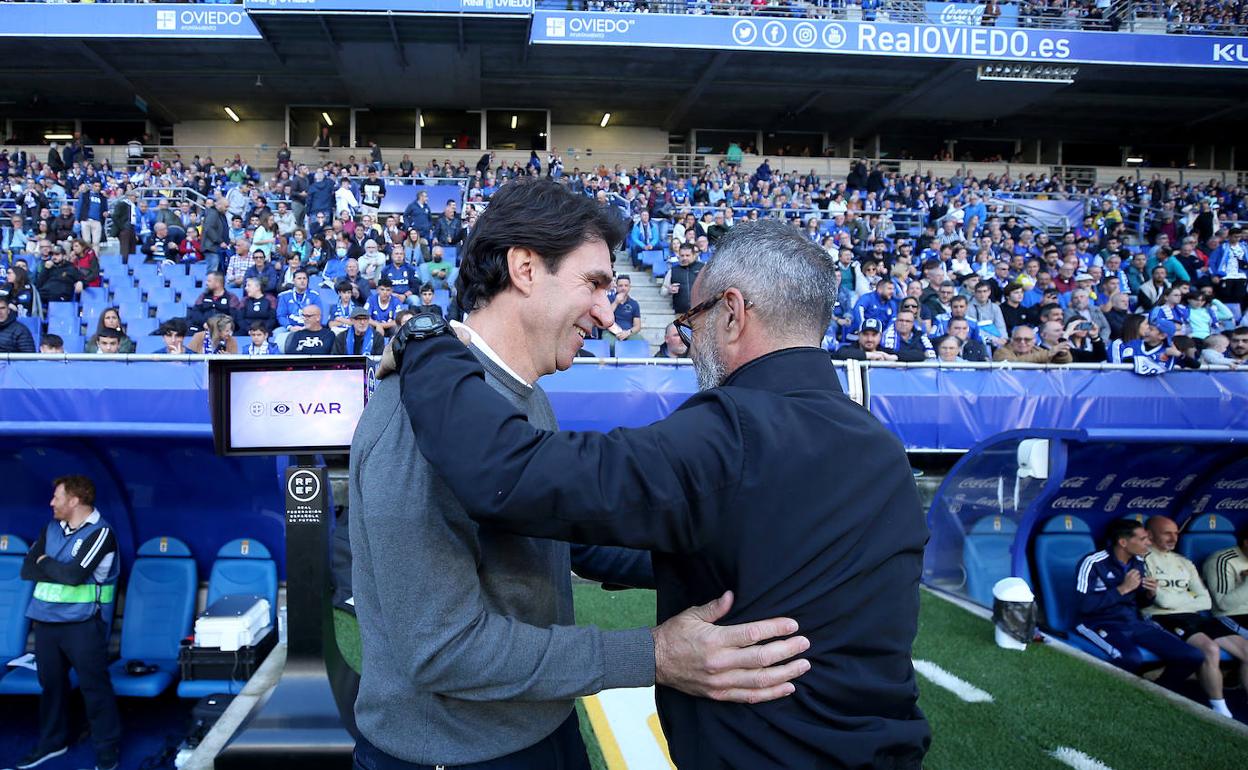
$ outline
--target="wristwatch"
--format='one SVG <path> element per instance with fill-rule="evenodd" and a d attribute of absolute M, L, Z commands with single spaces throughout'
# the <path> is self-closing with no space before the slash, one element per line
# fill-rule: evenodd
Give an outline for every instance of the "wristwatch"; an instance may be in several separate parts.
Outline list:
<path fill-rule="evenodd" d="M 428 312 L 421 312 L 415 314 L 399 328 L 391 345 L 396 364 L 401 363 L 402 355 L 408 342 L 419 341 L 446 334 L 452 334 L 450 326 L 440 314 Z"/>

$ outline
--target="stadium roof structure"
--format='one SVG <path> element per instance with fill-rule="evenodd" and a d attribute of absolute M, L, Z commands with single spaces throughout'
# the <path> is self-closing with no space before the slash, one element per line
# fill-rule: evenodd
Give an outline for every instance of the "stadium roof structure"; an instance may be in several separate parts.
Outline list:
<path fill-rule="evenodd" d="M 1245 80 L 1239 71 L 1081 64 L 1075 84 L 976 82 L 977 61 L 719 50 L 530 45 L 530 18 L 352 14 L 289 13 L 251 15 L 262 40 L 183 40 L 46 37 L 8 38 L 0 75 L 9 86 L 0 98 L 0 116 L 142 118 L 135 96 L 162 122 L 220 118 L 226 103 L 246 119 L 281 119 L 289 104 L 478 109 L 485 107 L 550 109 L 555 123 L 592 124 L 609 111 L 613 125 L 651 126 L 677 131 L 696 127 L 828 132 L 832 137 L 868 136 L 880 130 L 928 137 L 935 129 L 986 138 L 1038 138 L 1123 144 L 1162 142 L 1182 144 L 1225 143 L 1248 128 Z"/>

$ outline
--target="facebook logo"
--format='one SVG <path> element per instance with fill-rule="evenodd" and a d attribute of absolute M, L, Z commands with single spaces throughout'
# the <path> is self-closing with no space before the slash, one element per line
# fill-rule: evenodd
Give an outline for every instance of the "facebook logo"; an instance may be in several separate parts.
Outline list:
<path fill-rule="evenodd" d="M 158 10 L 156 13 L 156 28 L 159 30 L 175 30 L 177 27 L 176 14 L 176 10 Z"/>
<path fill-rule="evenodd" d="M 566 37 L 566 23 L 564 18 L 558 17 L 551 17 L 546 19 L 546 33 L 548 37 Z"/>

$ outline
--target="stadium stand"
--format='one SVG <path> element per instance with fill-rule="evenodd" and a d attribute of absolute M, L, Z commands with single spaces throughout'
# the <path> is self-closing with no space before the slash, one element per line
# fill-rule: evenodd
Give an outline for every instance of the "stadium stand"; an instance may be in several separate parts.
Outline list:
<path fill-rule="evenodd" d="M 437 304 L 450 311 L 459 248 L 475 217 L 498 187 L 520 176 L 546 174 L 617 209 L 636 223 L 644 210 L 655 227 L 645 248 L 630 249 L 629 262 L 652 280 L 639 282 L 634 293 L 643 302 L 644 336 L 654 350 L 669 316 L 668 298 L 655 287 L 675 261 L 673 245 L 687 241 L 702 260 L 714 253 L 714 238 L 738 222 L 777 217 L 792 223 L 842 261 L 842 293 L 826 342 L 830 350 L 854 344 L 861 321 L 856 309 L 885 274 L 896 288 L 882 310 L 886 327 L 906 296 L 921 303 L 916 328 L 936 348 L 954 311 L 940 290 L 945 281 L 967 299 L 971 338 L 982 338 L 988 357 L 1017 357 L 1001 351 L 1010 329 L 983 329 L 1006 303 L 1006 288 L 1021 287 L 1024 295 L 1009 320 L 1031 319 L 1041 348 L 1069 350 L 1076 362 L 1170 360 L 1191 366 L 1213 335 L 1228 336 L 1242 317 L 1241 295 L 1218 280 L 1227 241 L 1248 212 L 1242 189 L 1222 182 L 1123 177 L 1102 186 L 1051 174 L 903 173 L 895 162 L 854 162 L 843 180 L 778 168 L 756 154 L 736 165 L 722 159 L 682 174 L 669 163 L 566 170 L 557 152 L 523 165 L 484 155 L 477 167 L 433 159 L 407 171 L 384 164 L 382 181 L 393 189 L 418 185 L 456 206 L 432 213 L 430 230 L 407 235 L 419 218 L 410 210 L 372 215 L 359 210 L 338 212 L 323 233 L 314 233 L 317 211 L 333 212 L 331 180 L 345 180 L 358 201 L 365 166 L 328 160 L 313 168 L 284 166 L 269 176 L 238 156 L 219 164 L 211 158 L 156 151 L 138 167 L 122 170 L 90 160 L 88 146 L 74 143 L 83 155 L 55 175 L 37 159 L 18 165 L 0 152 L 0 163 L 14 181 L 0 209 L 18 214 L 25 247 L 0 253 L 3 262 L 27 268 L 47 299 L 48 277 L 74 244 L 37 237 L 62 202 L 73 204 L 98 180 L 109 199 L 106 233 L 118 202 L 137 197 L 133 254 L 115 254 L 112 239 L 97 249 L 84 241 L 74 269 L 84 276 L 98 263 L 100 286 L 82 286 L 73 303 L 35 302 L 27 322 L 36 336 L 45 330 L 69 338 L 86 333 L 106 302 L 120 307 L 127 334 L 136 341 L 179 317 L 195 332 L 202 319 L 184 309 L 198 297 L 209 269 L 226 270 L 228 291 L 241 303 L 243 274 L 272 275 L 268 297 L 291 285 L 294 265 L 308 269 L 313 287 L 335 281 L 372 238 L 382 253 L 402 244 L 422 283 L 435 282 Z M 1187 323 L 1188 311 L 1169 334 L 1181 344 L 1182 358 L 1158 338 L 1130 346 L 1142 330 L 1126 319 L 1145 314 L 1172 284 L 1182 288 L 1181 312 L 1193 304 L 1198 323 Z M 198 244 L 206 227 L 216 243 L 154 259 L 137 246 L 151 241 L 158 216 L 176 240 L 189 230 Z M 256 231 L 274 236 L 262 269 L 248 256 L 233 261 L 219 243 L 234 243 L 247 256 Z M 1244 362 L 1248 341 L 1227 340 L 1230 353 L 1206 356 L 1206 363 Z M 1169 267 L 1164 285 L 1148 287 L 1150 263 L 1159 261 Z M 1046 331 L 1039 317 L 1051 303 L 1060 306 L 1059 324 Z M 444 282 L 432 274 L 438 246 L 449 269 Z M 991 286 L 991 305 L 975 301 L 974 287 L 983 281 Z M 1087 288 L 1090 302 L 1071 308 L 1075 288 Z M 213 201 L 220 198 L 224 215 L 238 224 L 224 227 Z M 344 235 L 345 261 L 335 253 L 339 234 Z M 375 287 L 374 267 L 363 265 L 371 289 Z"/>

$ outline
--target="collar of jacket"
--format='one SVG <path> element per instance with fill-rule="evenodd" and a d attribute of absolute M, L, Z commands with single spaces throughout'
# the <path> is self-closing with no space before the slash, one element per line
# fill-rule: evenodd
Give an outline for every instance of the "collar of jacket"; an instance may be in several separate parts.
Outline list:
<path fill-rule="evenodd" d="M 841 390 L 836 376 L 835 369 L 827 352 L 817 347 L 792 347 L 771 352 L 746 363 L 731 374 L 721 385 L 784 392 L 814 388 Z"/>

